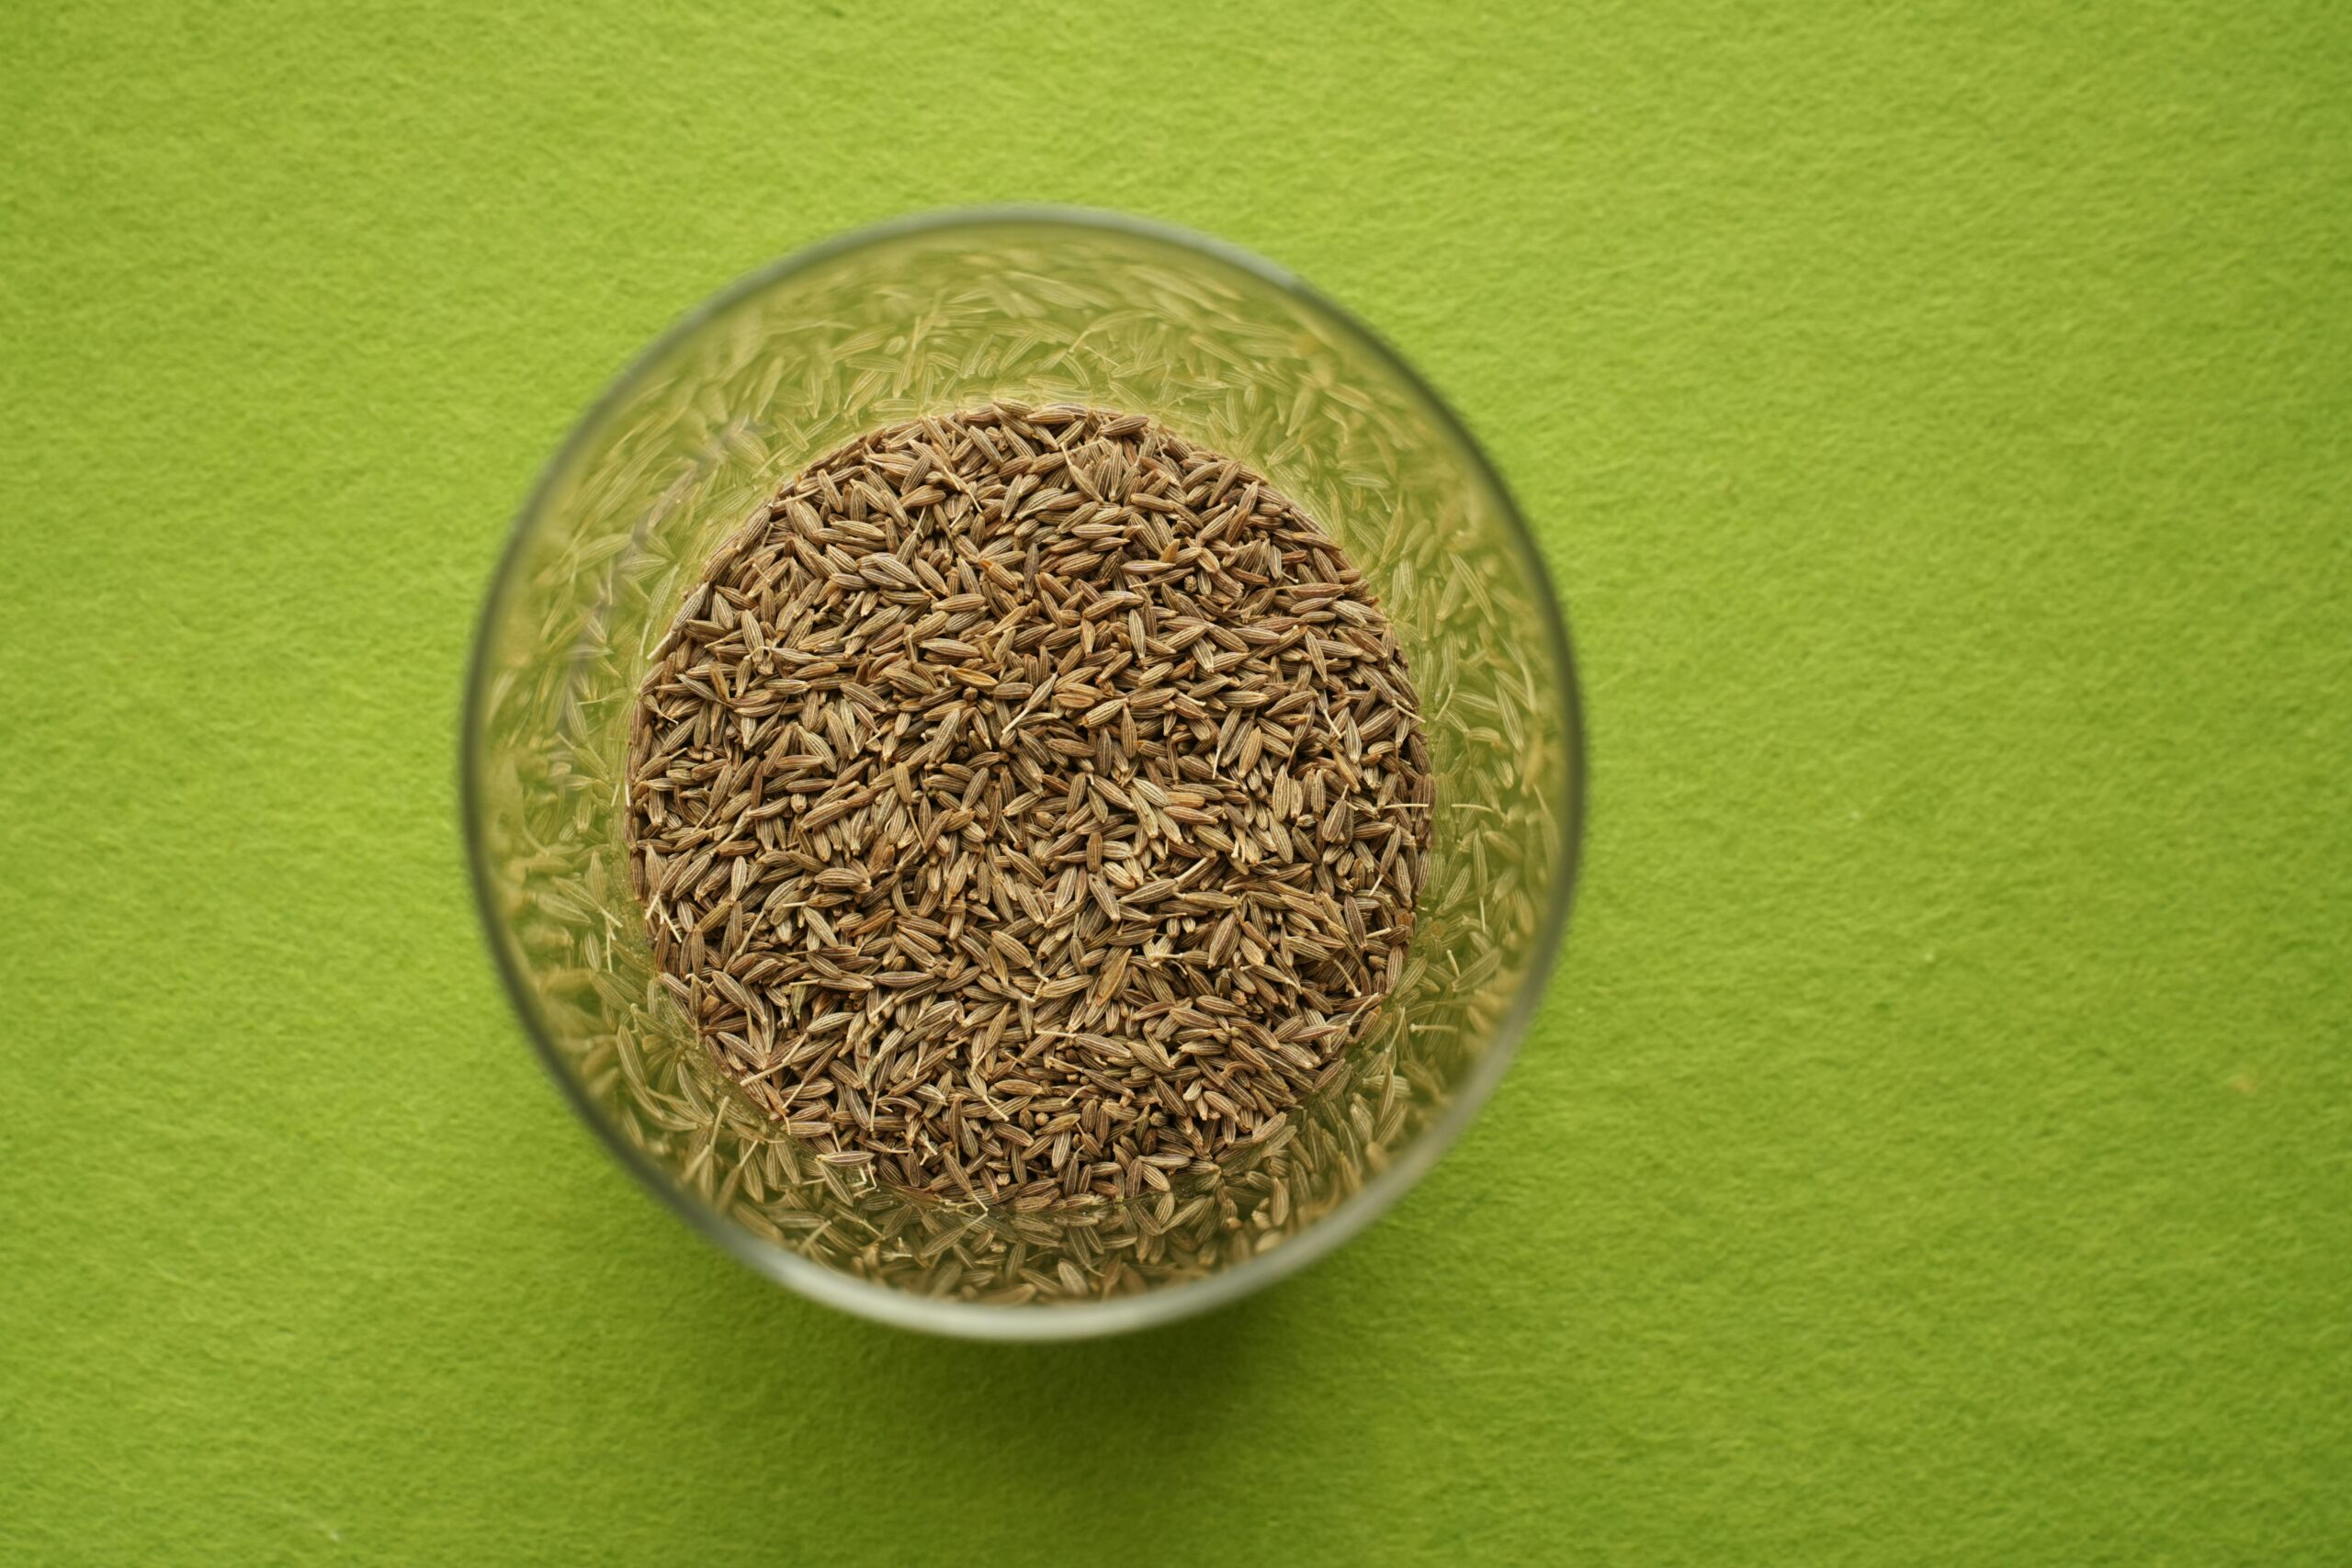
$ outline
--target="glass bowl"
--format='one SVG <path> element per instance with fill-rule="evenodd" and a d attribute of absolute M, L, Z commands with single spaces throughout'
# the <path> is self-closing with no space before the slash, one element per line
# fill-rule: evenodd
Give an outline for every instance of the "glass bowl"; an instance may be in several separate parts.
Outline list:
<path fill-rule="evenodd" d="M 1363 328 L 1282 271 L 1220 243 L 1122 218 L 1058 210 L 983 210 L 897 222 L 815 247 L 732 287 L 664 335 L 595 404 L 554 458 L 520 516 L 483 610 L 461 735 L 464 826 L 484 931 L 528 1034 L 556 1082 L 619 1159 L 704 1234 L 752 1266 L 821 1302 L 898 1325 L 988 1338 L 1070 1337 L 1162 1322 L 1260 1289 L 1353 1235 L 1431 1166 L 1496 1086 L 1532 1012 L 1566 929 L 1579 840 L 1584 780 L 1576 681 L 1564 618 L 1523 522 L 1472 440 L 1424 382 Z M 629 712 L 653 649 L 715 547 L 801 467 L 871 428 L 1000 400 L 1106 406 L 1146 414 L 1265 475 L 1342 543 L 1396 626 L 1418 692 L 1436 775 L 1430 869 L 1406 966 L 1377 1023 L 1277 1135 L 1168 1192 L 1085 1208 L 1018 1213 L 910 1194 L 818 1157 L 751 1101 L 716 1063 L 657 976 L 626 868 L 623 803 Z"/>

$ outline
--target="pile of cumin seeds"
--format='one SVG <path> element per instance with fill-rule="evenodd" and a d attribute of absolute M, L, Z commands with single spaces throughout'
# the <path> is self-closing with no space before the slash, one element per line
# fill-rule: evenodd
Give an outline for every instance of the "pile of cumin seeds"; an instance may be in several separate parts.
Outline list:
<path fill-rule="evenodd" d="M 878 430 L 810 466 L 717 551 L 656 653 L 631 720 L 628 813 L 630 872 L 662 976 L 726 1071 L 822 1157 L 912 1191 L 1039 1209 L 1158 1192 L 1274 1132 L 1368 1027 L 1403 966 L 1427 865 L 1432 778 L 1414 693 L 1392 628 L 1335 542 L 1255 473 L 1130 412 L 1001 404 Z"/>

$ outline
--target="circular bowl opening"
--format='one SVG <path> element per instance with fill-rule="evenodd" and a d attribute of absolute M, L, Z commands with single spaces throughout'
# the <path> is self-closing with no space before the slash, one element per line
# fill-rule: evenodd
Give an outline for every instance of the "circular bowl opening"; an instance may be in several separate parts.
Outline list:
<path fill-rule="evenodd" d="M 797 254 L 727 289 L 656 342 L 583 417 L 523 508 L 487 599 L 473 655 L 460 741 L 464 829 L 484 931 L 526 1032 L 555 1081 L 616 1156 L 703 1234 L 756 1269 L 814 1298 L 884 1322 L 978 1338 L 1065 1338 L 1162 1323 L 1258 1289 L 1332 1248 L 1393 1202 L 1457 1137 L 1509 1066 L 1561 945 L 1575 884 L 1585 790 L 1578 695 L 1565 618 L 1522 519 L 1473 440 L 1419 377 L 1351 317 L 1278 269 L 1216 242 L 1123 218 L 1058 209 L 950 213 L 870 229 Z M 998 401 L 1102 406 L 1143 414 L 1263 474 L 1340 541 L 1388 615 L 1408 658 L 1437 778 L 1430 869 L 1407 962 L 1376 1025 L 1274 1139 L 1170 1191 L 1085 1208 L 1022 1213 L 908 1194 L 820 1159 L 755 1106 L 713 1059 L 658 978 L 625 863 L 624 797 L 629 712 L 655 648 L 713 549 L 802 467 L 870 429 Z"/>

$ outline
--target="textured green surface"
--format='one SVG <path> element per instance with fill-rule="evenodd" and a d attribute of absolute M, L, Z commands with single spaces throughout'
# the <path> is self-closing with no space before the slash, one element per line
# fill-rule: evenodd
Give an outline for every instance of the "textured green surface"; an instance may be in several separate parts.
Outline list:
<path fill-rule="evenodd" d="M 1416 8 L 1137 7 L 1109 28 L 1084 8 L 521 5 L 431 20 L 365 7 L 18 6 L 0 49 L 0 1559 L 41 1561 L 1058 1562 L 2344 1562 L 2352 1543 L 2352 21 L 2344 6 L 1585 7 L 1466 2 Z M 1396 1213 L 1331 1260 L 1244 1307 L 1151 1337 L 1069 1348 L 980 1348 L 902 1337 L 804 1305 L 703 1248 L 605 1158 L 526 1053 L 476 940 L 451 809 L 455 711 L 469 626 L 509 514 L 576 413 L 667 320 L 741 271 L 849 225 L 912 209 L 1020 197 L 1119 207 L 1217 231 L 1307 275 L 1385 331 L 1461 407 L 1537 518 L 1588 661 L 1596 796 L 1586 898 L 1538 1032 L 1479 1126 Z"/>

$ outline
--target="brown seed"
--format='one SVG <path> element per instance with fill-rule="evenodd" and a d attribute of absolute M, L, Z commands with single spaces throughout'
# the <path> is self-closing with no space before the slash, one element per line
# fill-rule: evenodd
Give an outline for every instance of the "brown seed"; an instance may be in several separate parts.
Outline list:
<path fill-rule="evenodd" d="M 1132 413 L 999 405 L 872 432 L 797 475 L 714 556 L 658 650 L 629 727 L 628 867 L 664 978 L 729 1071 L 818 1156 L 829 1185 L 859 1172 L 938 1197 L 1036 1208 L 1163 1194 L 1132 1260 L 1148 1265 L 1179 1228 L 1238 1223 L 1172 1191 L 1248 1145 L 1289 1137 L 1284 1117 L 1369 1030 L 1398 976 L 1428 871 L 1430 754 L 1396 636 L 1332 540 L 1258 476 Z M 1067 1263 L 1019 1288 L 1076 1294 Z M 1521 735 L 1517 716 L 1494 706 L 1493 743 Z"/>

